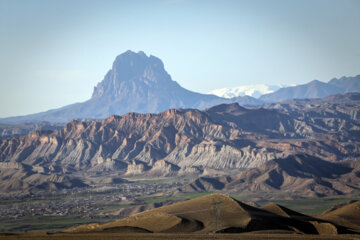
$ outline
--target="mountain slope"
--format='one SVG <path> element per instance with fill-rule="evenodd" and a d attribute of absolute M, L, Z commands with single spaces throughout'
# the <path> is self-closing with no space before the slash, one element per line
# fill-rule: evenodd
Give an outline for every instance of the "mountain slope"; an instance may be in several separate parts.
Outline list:
<path fill-rule="evenodd" d="M 339 79 L 335 78 L 329 81 L 328 83 L 339 88 L 343 89 L 344 93 L 353 92 L 360 92 L 360 75 L 358 75 L 354 77 L 343 77 Z"/>
<path fill-rule="evenodd" d="M 282 88 L 273 93 L 262 95 L 259 99 L 265 102 L 279 102 L 287 99 L 310 98 L 321 98 L 330 95 L 334 94 L 343 93 L 342 89 L 332 85 L 315 80 L 306 84 L 290 87 Z"/>

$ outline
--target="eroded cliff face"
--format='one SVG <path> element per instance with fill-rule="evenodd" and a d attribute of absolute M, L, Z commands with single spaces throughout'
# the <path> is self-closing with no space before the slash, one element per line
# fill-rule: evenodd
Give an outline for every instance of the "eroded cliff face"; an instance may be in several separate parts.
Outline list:
<path fill-rule="evenodd" d="M 327 160 L 334 161 L 360 156 L 359 136 L 360 122 L 353 116 L 358 116 L 359 107 L 332 107 L 322 104 L 315 108 L 309 108 L 308 112 L 287 105 L 285 106 L 294 110 L 274 109 L 247 109 L 235 104 L 222 104 L 203 111 L 175 109 L 168 110 L 159 114 L 143 114 L 131 113 L 120 116 L 112 116 L 101 121 L 90 121 L 84 122 L 73 120 L 60 130 L 52 132 L 37 131 L 22 137 L 0 141 L 0 161 L 4 164 L 20 163 L 45 172 L 58 174 L 80 172 L 84 174 L 94 172 L 104 173 L 117 171 L 119 175 L 130 176 L 139 175 L 170 176 L 202 173 L 203 169 L 239 169 L 256 167 L 270 160 L 300 153 L 305 153 Z M 313 113 L 316 108 L 317 115 L 312 117 Z M 342 110 L 334 112 L 333 108 Z"/>
<path fill-rule="evenodd" d="M 208 192 L 219 191 L 237 194 L 260 194 L 269 198 L 276 198 L 277 194 L 282 194 L 292 198 L 315 197 L 329 196 L 330 195 L 357 194 L 360 186 L 359 169 L 360 165 L 360 161 L 352 161 L 330 162 L 305 154 L 289 156 L 285 158 L 271 160 L 255 168 L 248 169 L 238 174 L 230 176 L 212 177 L 213 176 L 201 177 L 188 184 L 181 187 L 178 191 L 185 192 Z"/>

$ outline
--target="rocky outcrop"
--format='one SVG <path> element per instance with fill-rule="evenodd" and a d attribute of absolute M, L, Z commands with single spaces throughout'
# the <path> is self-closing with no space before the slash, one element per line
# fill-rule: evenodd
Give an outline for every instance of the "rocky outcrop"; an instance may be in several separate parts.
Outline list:
<path fill-rule="evenodd" d="M 30 165 L 36 165 L 65 172 L 82 170 L 89 171 L 119 170 L 127 168 L 127 175 L 140 174 L 151 169 L 155 173 L 159 167 L 163 170 L 169 168 L 168 172 L 176 172 L 178 167 L 183 168 L 197 166 L 203 168 L 208 167 L 217 169 L 253 167 L 272 159 L 287 156 L 286 149 L 290 153 L 300 151 L 305 148 L 295 146 L 307 140 L 309 132 L 298 127 L 297 121 L 286 115 L 273 110 L 257 109 L 251 110 L 243 108 L 236 104 L 220 105 L 202 112 L 197 110 L 169 110 L 159 114 L 139 114 L 133 113 L 120 116 L 113 116 L 102 121 L 82 122 L 75 120 L 69 123 L 60 131 L 49 133 L 37 131 L 23 137 L 2 141 L 0 147 L 1 152 L 0 157 L 1 162 L 20 162 Z M 289 139 L 282 143 L 272 142 L 272 138 L 279 139 Z M 313 151 L 318 150 L 317 146 L 313 146 Z M 293 140 L 293 138 L 303 138 L 303 140 Z M 288 141 L 294 141 L 293 145 Z"/>

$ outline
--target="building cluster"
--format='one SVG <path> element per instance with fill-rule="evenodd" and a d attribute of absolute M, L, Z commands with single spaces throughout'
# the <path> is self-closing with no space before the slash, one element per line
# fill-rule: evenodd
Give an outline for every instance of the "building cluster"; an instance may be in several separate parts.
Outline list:
<path fill-rule="evenodd" d="M 155 194 L 172 192 L 178 188 L 181 184 L 176 182 L 170 183 L 141 183 L 125 183 L 114 185 L 86 188 L 65 189 L 60 191 L 27 193 L 21 192 L 0 195 L 0 216 L 4 218 L 17 219 L 29 216 L 75 216 L 86 219 L 100 218 L 107 217 L 100 213 L 108 211 L 147 203 L 147 197 Z"/>

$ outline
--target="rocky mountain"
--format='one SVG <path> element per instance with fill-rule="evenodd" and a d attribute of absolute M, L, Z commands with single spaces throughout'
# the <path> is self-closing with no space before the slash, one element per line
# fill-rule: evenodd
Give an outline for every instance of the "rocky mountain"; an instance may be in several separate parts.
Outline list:
<path fill-rule="evenodd" d="M 281 88 L 286 86 L 280 85 L 272 85 L 260 84 L 256 84 L 254 85 L 247 85 L 239 86 L 231 88 L 222 88 L 213 90 L 209 92 L 208 93 L 208 94 L 212 94 L 220 97 L 227 98 L 232 98 L 242 96 L 250 96 L 256 98 L 257 98 L 265 94 L 267 94 L 272 93 Z"/>
<path fill-rule="evenodd" d="M 261 84 L 240 86 L 231 88 L 222 88 L 211 91 L 208 93 L 225 98 L 235 98 L 239 96 L 249 96 L 257 98 L 258 102 L 247 104 L 250 105 L 260 105 L 261 103 L 272 102 L 279 102 L 290 99 L 304 99 L 323 98 L 330 95 L 341 94 L 352 92 L 360 92 L 360 75 L 353 77 L 343 77 L 339 79 L 336 78 L 332 79 L 327 83 L 316 80 L 310 82 L 306 84 L 292 86 L 276 85 L 271 85 Z"/>
<path fill-rule="evenodd" d="M 154 233 L 172 233 L 176 234 L 193 233 L 240 233 L 257 231 L 269 234 L 273 233 L 302 234 L 332 234 L 353 233 L 350 229 L 323 219 L 319 219 L 301 214 L 279 205 L 273 204 L 259 208 L 253 207 L 222 194 L 212 194 L 206 196 L 142 212 L 128 217 L 103 224 L 96 223 L 72 227 L 63 231 L 69 234 L 73 233 L 96 232 L 108 232 L 127 233 L 131 232 Z"/>
<path fill-rule="evenodd" d="M 325 97 L 329 95 L 340 94 L 351 92 L 360 92 L 360 75 L 353 77 L 343 77 L 339 79 L 335 78 L 326 83 L 316 80 L 309 82 L 310 83 L 295 86 L 282 88 L 272 93 L 264 94 L 258 99 L 265 102 L 278 102 L 289 99 L 302 99 L 317 98 L 321 98 Z"/>
<path fill-rule="evenodd" d="M 275 159 L 267 162 L 259 167 L 247 170 L 237 175 L 217 177 L 202 177 L 179 189 L 183 192 L 221 191 L 245 194 L 254 194 L 259 193 L 264 194 L 268 193 L 273 197 L 280 194 L 292 197 L 318 197 L 332 195 L 353 194 L 357 194 L 360 187 L 360 161 L 348 161 L 337 163 L 333 163 L 314 157 L 307 155 L 295 155 L 280 159 Z"/>
<path fill-rule="evenodd" d="M 183 88 L 176 82 L 171 79 L 171 77 L 165 70 L 163 62 L 158 58 L 152 55 L 148 56 L 143 52 L 136 52 L 128 51 L 116 57 L 111 70 L 109 70 L 102 81 L 95 87 L 91 98 L 87 101 L 82 103 L 78 103 L 45 112 L 19 117 L 14 117 L 1 119 L 0 122 L 7 123 L 11 123 L 25 121 L 37 121 L 66 122 L 72 119 L 101 119 L 106 118 L 112 115 L 121 115 L 129 112 L 148 113 L 156 113 L 173 108 L 193 108 L 202 109 L 222 103 L 230 103 L 234 100 L 217 97 L 213 95 L 196 93 Z M 239 96 L 236 100 L 239 104 L 250 103 L 248 96 L 244 100 Z M 252 99 L 251 103 L 261 103 L 257 99 Z"/>
<path fill-rule="evenodd" d="M 329 161 L 337 161 L 345 159 L 357 159 L 360 155 L 360 145 L 359 141 L 360 125 L 358 118 L 360 105 L 356 95 L 346 94 L 339 103 L 317 103 L 312 104 L 306 101 L 302 103 L 270 105 L 268 109 L 261 108 L 247 109 L 236 104 L 221 104 L 203 111 L 192 109 L 171 109 L 158 114 L 129 113 L 121 116 L 112 116 L 103 120 L 89 121 L 73 120 L 57 131 L 36 131 L 25 136 L 0 140 L 0 162 L 16 168 L 16 163 L 31 169 L 33 173 L 68 175 L 75 174 L 87 175 L 96 174 L 105 175 L 110 172 L 115 172 L 119 176 L 170 176 L 195 175 L 222 170 L 230 171 L 256 167 L 270 160 L 284 158 L 291 155 L 303 153 Z M 11 177 L 0 175 L 1 181 L 10 181 Z"/>
<path fill-rule="evenodd" d="M 321 82 L 317 80 L 315 80 L 306 84 L 290 87 L 282 88 L 273 93 L 262 95 L 259 99 L 265 102 L 278 102 L 284 100 L 290 99 L 315 98 L 321 98 L 330 95 L 334 94 L 343 93 L 342 89 L 338 87 Z"/>
<path fill-rule="evenodd" d="M 64 168 L 68 171 L 77 170 L 102 170 L 127 169 L 127 174 L 142 174 L 147 168 L 167 169 L 171 172 L 179 167 L 196 171 L 198 167 L 224 168 L 239 167 L 246 167 L 256 162 L 240 161 L 238 153 L 242 155 L 243 160 L 248 159 L 253 154 L 260 154 L 264 160 L 272 156 L 263 155 L 261 149 L 250 142 L 251 139 L 276 137 L 280 138 L 306 136 L 308 132 L 295 129 L 296 121 L 285 115 L 273 110 L 258 109 L 252 110 L 241 107 L 237 104 L 222 104 L 204 111 L 194 110 L 173 109 L 157 114 L 145 114 L 131 113 L 120 116 L 112 116 L 104 120 L 83 122 L 73 120 L 62 129 L 54 132 L 45 132 L 37 131 L 25 136 L 2 141 L 0 145 L 0 160 L 6 162 L 20 162 L 31 165 L 38 164 L 47 168 Z M 226 154 L 226 158 L 220 161 Z"/>

